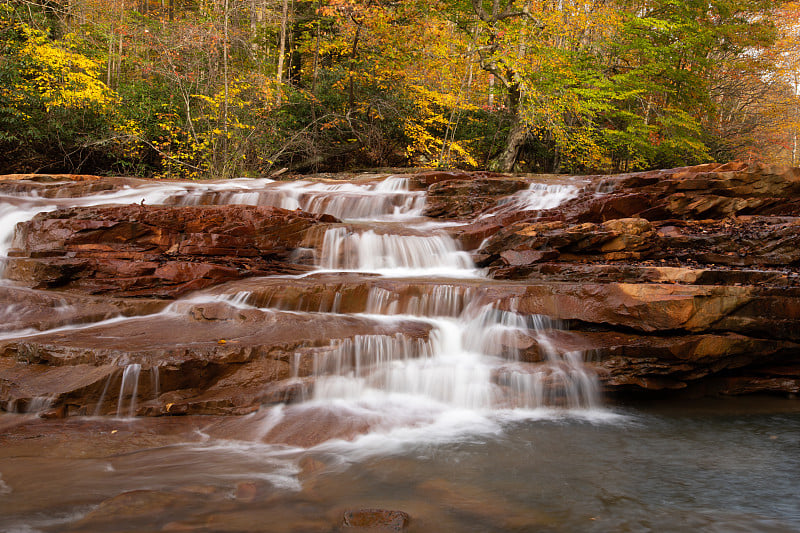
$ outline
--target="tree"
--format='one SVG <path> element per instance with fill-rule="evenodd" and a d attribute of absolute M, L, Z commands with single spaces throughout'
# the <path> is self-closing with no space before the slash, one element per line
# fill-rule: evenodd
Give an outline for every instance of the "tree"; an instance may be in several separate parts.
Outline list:
<path fill-rule="evenodd" d="M 797 3 L 768 0 L 448 0 L 444 2 L 363 0 L 152 0 L 5 1 L 2 32 L 0 133 L 6 168 L 91 169 L 161 176 L 197 178 L 268 174 L 281 166 L 304 172 L 393 165 L 487 168 L 547 172 L 591 172 L 672 166 L 738 157 L 798 161 L 795 133 L 798 128 L 797 77 Z"/>
<path fill-rule="evenodd" d="M 77 36 L 69 33 L 59 40 L 50 39 L 47 32 L 20 21 L 9 6 L 0 5 L 0 121 L 0 144 L 5 162 L 22 159 L 21 165 L 31 170 L 43 168 L 81 168 L 95 153 L 111 120 L 112 109 L 118 102 L 118 96 L 101 81 L 101 62 L 78 52 L 81 44 Z"/>
<path fill-rule="evenodd" d="M 734 94 L 748 84 L 741 81 L 748 77 L 751 84 L 768 72 L 770 62 L 762 61 L 761 52 L 773 45 L 776 36 L 771 14 L 778 2 L 770 0 L 725 0 L 676 2 L 672 0 L 627 1 L 627 13 L 615 52 L 613 83 L 625 87 L 630 97 L 621 102 L 620 109 L 626 122 L 635 124 L 625 139 L 626 157 L 634 158 L 639 166 L 669 166 L 706 161 L 718 157 L 726 157 L 719 141 L 736 135 L 730 125 L 757 102 Z M 732 99 L 737 100 L 735 118 L 725 112 Z M 642 138 L 647 138 L 651 146 L 641 146 Z M 711 153 L 716 144 L 716 154 Z"/>

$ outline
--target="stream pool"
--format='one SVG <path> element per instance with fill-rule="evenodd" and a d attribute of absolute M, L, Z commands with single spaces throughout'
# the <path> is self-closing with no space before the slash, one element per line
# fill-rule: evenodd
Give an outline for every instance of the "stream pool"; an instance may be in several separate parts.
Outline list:
<path fill-rule="evenodd" d="M 746 398 L 655 403 L 637 408 L 617 407 L 567 414 L 544 410 L 506 416 L 496 412 L 482 422 L 463 421 L 472 429 L 439 435 L 427 428 L 428 435 L 376 434 L 351 442 L 333 441 L 308 449 L 273 446 L 240 439 L 235 435 L 247 417 L 232 425 L 229 420 L 211 417 L 181 417 L 153 419 L 78 418 L 52 421 L 11 414 L 0 414 L 0 532 L 205 531 L 336 531 L 346 509 L 378 508 L 404 511 L 410 515 L 409 531 L 800 531 L 800 401 L 774 398 Z"/>

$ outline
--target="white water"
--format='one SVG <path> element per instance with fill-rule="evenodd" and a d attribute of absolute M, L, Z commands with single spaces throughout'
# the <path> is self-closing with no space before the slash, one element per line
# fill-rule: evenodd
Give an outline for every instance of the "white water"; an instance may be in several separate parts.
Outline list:
<path fill-rule="evenodd" d="M 12 240 L 14 224 L 42 212 L 68 206 L 90 206 L 114 203 L 176 204 L 181 205 L 238 203 L 276 206 L 330 214 L 345 220 L 360 220 L 362 229 L 335 227 L 327 230 L 317 263 L 321 270 L 372 273 L 393 277 L 438 277 L 441 283 L 426 285 L 408 298 L 378 287 L 371 287 L 364 316 L 389 322 L 416 321 L 431 329 L 428 336 L 368 335 L 332 340 L 330 347 L 317 350 L 311 376 L 310 383 L 302 409 L 333 408 L 384 422 L 377 425 L 380 433 L 397 435 L 398 428 L 437 427 L 443 431 L 462 431 L 471 425 L 493 427 L 489 419 L 504 413 L 559 408 L 590 410 L 598 408 L 596 379 L 583 363 L 584 353 L 558 351 L 549 335 L 563 326 L 543 317 L 522 315 L 498 308 L 494 302 L 486 301 L 479 286 L 467 288 L 445 280 L 481 277 L 470 258 L 442 228 L 447 225 L 420 219 L 425 200 L 424 193 L 409 190 L 408 178 L 394 177 L 365 183 L 275 182 L 268 180 L 237 180 L 204 184 L 143 182 L 140 186 L 73 199 L 50 199 L 32 196 L 0 198 L 0 252 L 5 256 Z M 577 186 L 534 184 L 505 201 L 522 209 L 542 210 L 554 207 L 577 194 Z M 131 362 L 121 372 L 116 416 L 131 417 L 136 413 L 142 364 Z M 182 314 L 196 303 L 209 301 L 209 295 L 200 295 L 173 303 L 161 313 Z M 236 307 L 249 307 L 251 294 L 245 291 L 211 297 Z M 520 345 L 538 346 L 538 363 L 522 361 Z M 373 230 L 364 221 L 404 223 L 407 229 L 395 234 L 389 224 Z M 320 302 L 318 312 L 339 312 L 339 294 L 332 302 Z M 151 381 L 157 398 L 160 389 L 158 369 L 154 367 Z M 75 324 L 42 333 L 62 332 L 90 327 Z M 267 417 L 276 420 L 290 415 L 295 406 Z M 100 323 L 137 319 L 120 317 Z M 109 393 L 110 376 L 102 395 Z M 16 312 L 9 307 L 0 314 Z M 299 371 L 298 354 L 294 368 Z"/>
<path fill-rule="evenodd" d="M 45 411 L 49 409 L 54 401 L 54 397 L 50 396 L 43 396 L 39 397 L 34 397 L 20 401 L 9 400 L 4 407 L 5 410 L 9 412 L 23 414 L 37 414 Z"/>
<path fill-rule="evenodd" d="M 139 380 L 141 369 L 141 364 L 130 364 L 125 367 L 122 378 L 120 387 L 118 403 L 116 417 L 135 417 L 138 394 Z M 127 401 L 127 410 L 125 407 Z"/>
<path fill-rule="evenodd" d="M 528 190 L 518 192 L 512 197 L 511 202 L 517 204 L 521 209 L 528 210 L 543 210 L 555 208 L 578 195 L 579 189 L 576 185 L 559 184 L 532 183 Z"/>
<path fill-rule="evenodd" d="M 383 234 L 370 230 L 362 232 L 354 232 L 341 227 L 327 230 L 324 239 L 320 263 L 321 268 L 327 270 L 367 272 L 378 273 L 395 277 L 440 275 L 454 277 L 472 277 L 477 275 L 474 265 L 468 253 L 459 250 L 454 240 L 443 232 L 431 236 Z"/>
<path fill-rule="evenodd" d="M 253 182 L 240 181 L 233 190 L 226 181 L 187 189 L 174 196 L 169 202 L 179 205 L 239 204 L 273 206 L 291 210 L 299 209 L 312 213 L 333 215 L 338 218 L 352 220 L 405 220 L 421 216 L 425 203 L 424 191 L 409 191 L 408 178 L 393 176 L 377 182 L 357 183 L 343 182 L 339 183 L 302 181 L 286 182 L 257 181 Z"/>
<path fill-rule="evenodd" d="M 577 197 L 584 185 L 583 183 L 554 183 L 532 182 L 526 190 L 519 191 L 499 202 L 497 208 L 490 210 L 479 217 L 479 220 L 496 216 L 498 210 L 506 211 L 510 209 L 529 211 L 542 211 L 555 208 L 572 199 Z"/>
<path fill-rule="evenodd" d="M 451 408 L 489 411 L 499 409 L 567 407 L 578 409 L 591 409 L 599 407 L 599 395 L 595 376 L 585 367 L 581 352 L 560 353 L 554 346 L 548 334 L 560 326 L 541 315 L 526 316 L 496 309 L 494 305 L 469 305 L 458 315 L 451 290 L 430 294 L 442 297 L 431 306 L 444 312 L 441 316 L 421 319 L 432 327 L 428 340 L 383 336 L 361 336 L 334 343 L 331 350 L 315 355 L 313 400 L 351 400 L 359 402 L 367 396 L 385 402 L 390 396 L 416 396 L 423 404 L 427 400 Z M 535 339 L 541 364 L 521 363 L 517 340 L 521 337 Z M 391 298 L 384 289 L 373 289 L 369 302 L 370 310 L 382 309 L 391 313 L 398 311 L 397 302 L 386 304 Z M 397 315 L 395 319 L 420 320 L 419 316 Z M 420 309 L 412 300 L 407 307 Z"/>
<path fill-rule="evenodd" d="M 391 315 L 406 315 L 436 317 L 449 317 L 456 318 L 460 316 L 468 303 L 472 301 L 475 295 L 476 290 L 455 285 L 438 284 L 432 287 L 425 287 L 417 294 L 404 301 L 399 298 L 395 293 L 379 287 L 373 287 L 369 292 L 366 309 L 366 314 Z"/>
<path fill-rule="evenodd" d="M 393 176 L 380 181 L 361 184 L 311 182 L 307 181 L 277 182 L 267 179 L 239 179 L 207 183 L 143 181 L 135 187 L 127 186 L 115 191 L 98 193 L 76 198 L 49 198 L 40 196 L 37 191 L 27 194 L 0 194 L 0 256 L 5 256 L 12 241 L 16 224 L 30 219 L 38 213 L 51 211 L 63 207 L 86 207 L 99 205 L 141 203 L 152 205 L 226 205 L 234 204 L 274 206 L 292 210 L 299 209 L 320 214 L 325 213 L 342 218 L 404 220 L 421 216 L 425 202 L 424 191 L 408 191 L 408 178 Z"/>

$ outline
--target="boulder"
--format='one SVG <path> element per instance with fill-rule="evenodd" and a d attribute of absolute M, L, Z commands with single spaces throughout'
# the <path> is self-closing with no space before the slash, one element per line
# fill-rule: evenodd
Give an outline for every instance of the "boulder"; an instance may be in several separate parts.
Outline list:
<path fill-rule="evenodd" d="M 448 219 L 462 219 L 471 217 L 476 213 L 495 207 L 501 199 L 529 186 L 525 179 L 515 178 L 486 177 L 481 174 L 464 176 L 468 179 L 449 179 L 441 181 L 434 181 L 428 188 L 425 211 L 426 216 Z"/>

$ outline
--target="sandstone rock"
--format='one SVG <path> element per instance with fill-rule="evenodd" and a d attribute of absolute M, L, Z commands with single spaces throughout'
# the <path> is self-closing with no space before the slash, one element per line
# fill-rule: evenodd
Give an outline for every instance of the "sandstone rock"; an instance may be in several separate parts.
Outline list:
<path fill-rule="evenodd" d="M 573 200 L 560 207 L 541 213 L 514 214 L 497 213 L 490 217 L 479 218 L 460 231 L 460 237 L 465 244 L 476 245 L 483 239 L 516 222 L 537 220 L 541 218 L 563 220 L 573 224 L 589 222 L 598 224 L 618 219 L 641 218 L 651 221 L 674 220 L 720 219 L 741 215 L 778 215 L 797 216 L 797 195 L 800 190 L 800 171 L 760 165 L 721 165 L 717 164 L 607 177 L 590 177 L 598 182 L 596 190 L 607 191 L 599 195 L 589 188 Z"/>
<path fill-rule="evenodd" d="M 452 179 L 436 182 L 429 186 L 425 211 L 426 216 L 449 219 L 454 218 L 468 218 L 477 213 L 496 206 L 499 200 L 520 190 L 527 188 L 528 184 L 523 180 L 518 178 L 499 178 L 470 175 L 468 179 Z"/>
<path fill-rule="evenodd" d="M 14 331 L 29 330 L 44 330 L 59 327 L 93 322 L 120 316 L 134 316 L 155 313 L 164 308 L 166 303 L 159 300 L 140 299 L 132 300 L 110 300 L 105 298 L 77 295 L 53 291 L 49 292 L 36 291 L 23 287 L 8 285 L 0 285 L 0 333 L 7 334 Z"/>
<path fill-rule="evenodd" d="M 436 170 L 417 173 L 410 176 L 411 183 L 416 188 L 427 188 L 437 183 L 455 180 L 457 181 L 474 180 L 502 177 L 506 175 L 496 173 L 481 171 L 469 172 L 454 170 L 456 171 L 442 171 Z"/>
<path fill-rule="evenodd" d="M 706 390 L 712 393 L 730 395 L 741 395 L 763 393 L 775 394 L 776 393 L 784 393 L 793 397 L 800 393 L 800 373 L 796 373 L 794 377 L 743 376 L 713 379 L 706 384 Z"/>
<path fill-rule="evenodd" d="M 272 385 L 290 379 L 294 367 L 306 378 L 312 367 L 315 350 L 330 349 L 332 339 L 350 338 L 357 335 L 394 335 L 399 332 L 412 338 L 427 338 L 430 326 L 416 322 L 382 323 L 362 318 L 341 315 L 333 318 L 318 314 L 299 315 L 253 309 L 234 309 L 226 313 L 213 306 L 219 320 L 196 319 L 207 306 L 199 303 L 199 309 L 189 305 L 183 314 L 175 312 L 75 330 L 48 333 L 33 337 L 0 341 L 0 408 L 15 404 L 26 405 L 36 398 L 49 398 L 54 408 L 65 404 L 71 414 L 115 414 L 121 404 L 126 409 L 134 405 L 138 414 L 159 415 L 195 414 L 244 414 L 257 409 L 262 404 L 277 401 Z M 131 364 L 138 364 L 137 401 L 133 404 L 127 397 L 120 402 L 124 369 Z"/>
<path fill-rule="evenodd" d="M 508 250 L 500 253 L 499 255 L 506 264 L 514 266 L 528 265 L 544 261 L 549 261 L 555 259 L 560 255 L 558 251 L 554 250 Z"/>
<path fill-rule="evenodd" d="M 6 274 L 9 278 L 36 284 L 40 287 L 63 287 L 93 293 L 136 296 L 172 297 L 224 281 L 260 274 L 306 271 L 310 266 L 293 263 L 295 250 L 304 246 L 312 228 L 321 223 L 337 221 L 333 217 L 267 207 L 233 206 L 203 206 L 177 207 L 132 205 L 108 207 L 72 208 L 38 215 L 33 220 L 18 226 Z"/>

